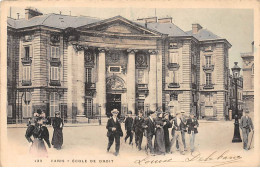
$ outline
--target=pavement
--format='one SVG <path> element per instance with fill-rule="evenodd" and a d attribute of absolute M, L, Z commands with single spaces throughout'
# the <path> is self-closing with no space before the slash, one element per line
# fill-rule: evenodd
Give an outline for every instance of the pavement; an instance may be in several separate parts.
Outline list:
<path fill-rule="evenodd" d="M 136 147 L 124 142 L 124 138 L 121 138 L 120 154 L 117 157 L 113 155 L 115 147 L 113 144 L 109 153 L 106 153 L 107 141 L 105 124 L 100 125 L 96 124 L 66 124 L 63 130 L 64 142 L 61 150 L 57 150 L 53 148 L 48 149 L 49 158 L 38 159 L 29 157 L 28 151 L 29 149 L 28 143 L 24 136 L 26 129 L 26 124 L 8 125 L 7 131 L 8 139 L 8 154 L 10 159 L 15 158 L 17 165 L 34 166 L 88 166 L 236 166 L 250 162 L 250 158 L 254 153 L 254 148 L 248 151 L 242 150 L 242 143 L 232 143 L 234 128 L 233 121 L 201 121 L 199 123 L 198 133 L 195 140 L 195 152 L 191 153 L 189 150 L 189 135 L 186 133 L 186 141 L 188 149 L 183 156 L 177 151 L 171 154 L 151 156 L 146 154 L 144 150 L 138 151 Z M 50 141 L 52 138 L 53 130 L 51 126 L 47 126 L 50 134 Z M 142 148 L 144 148 L 145 142 L 144 138 Z M 122 129 L 124 129 L 124 124 L 122 124 Z M 124 131 L 124 137 L 126 134 Z M 254 144 L 252 141 L 252 147 Z"/>

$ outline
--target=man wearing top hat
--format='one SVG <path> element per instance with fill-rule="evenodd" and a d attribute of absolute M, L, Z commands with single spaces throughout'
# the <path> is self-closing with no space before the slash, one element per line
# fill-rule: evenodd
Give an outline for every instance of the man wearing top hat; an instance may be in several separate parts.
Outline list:
<path fill-rule="evenodd" d="M 110 112 L 112 113 L 112 117 L 108 119 L 108 121 L 106 127 L 108 131 L 107 134 L 108 140 L 108 144 L 107 151 L 108 153 L 115 139 L 115 154 L 113 155 L 117 156 L 119 154 L 120 144 L 120 138 L 121 136 L 122 138 L 123 134 L 120 123 L 117 117 L 117 116 L 119 112 L 117 109 L 114 109 Z"/>
<path fill-rule="evenodd" d="M 243 139 L 243 149 L 248 150 L 249 150 L 248 145 L 248 136 L 252 129 L 253 133 L 254 131 L 254 127 L 252 121 L 252 120 L 249 116 L 249 112 L 250 111 L 246 110 L 244 111 L 245 115 L 244 114 L 241 118 L 240 124 L 239 125 L 242 131 Z"/>

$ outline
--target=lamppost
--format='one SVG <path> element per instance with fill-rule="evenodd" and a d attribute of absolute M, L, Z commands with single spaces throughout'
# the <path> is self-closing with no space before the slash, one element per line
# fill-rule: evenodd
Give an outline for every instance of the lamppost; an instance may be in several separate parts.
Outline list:
<path fill-rule="evenodd" d="M 241 68 L 237 65 L 238 63 L 239 62 L 234 62 L 235 66 L 234 64 L 233 68 L 231 68 L 233 73 L 233 77 L 235 84 L 235 116 L 234 131 L 234 135 L 232 141 L 232 143 L 235 143 L 242 142 L 240 134 L 239 126 L 238 115 L 238 95 L 237 97 L 238 92 L 237 85 L 237 81 L 240 76 L 240 72 Z"/>
<path fill-rule="evenodd" d="M 99 125 L 101 125 L 101 104 L 99 104 Z"/>

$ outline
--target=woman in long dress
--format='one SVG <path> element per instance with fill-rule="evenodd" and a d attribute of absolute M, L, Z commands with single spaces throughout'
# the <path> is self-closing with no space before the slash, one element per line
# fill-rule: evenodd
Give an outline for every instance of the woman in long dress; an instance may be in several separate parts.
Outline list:
<path fill-rule="evenodd" d="M 156 129 L 155 133 L 155 137 L 154 148 L 155 153 L 161 155 L 161 154 L 165 154 L 166 150 L 165 149 L 165 144 L 164 131 L 163 127 L 166 123 L 164 122 L 162 116 L 163 118 L 163 114 L 164 113 L 161 112 L 157 113 L 157 117 L 154 122 L 155 122 Z"/>
<path fill-rule="evenodd" d="M 37 157 L 48 157 L 48 155 L 47 150 L 45 146 L 44 141 L 46 142 L 49 148 L 51 148 L 50 142 L 49 139 L 49 134 L 48 130 L 46 126 L 43 126 L 43 119 L 42 117 L 38 117 L 37 116 L 35 125 L 29 125 L 26 131 L 26 132 L 25 136 L 29 143 L 31 143 L 30 149 L 29 152 L 32 156 Z M 31 139 L 31 136 L 35 137 L 34 138 L 34 140 Z"/>
<path fill-rule="evenodd" d="M 63 132 L 62 132 L 64 124 L 63 125 L 63 121 L 60 117 L 60 113 L 59 111 L 55 113 L 55 118 L 53 120 L 52 125 L 54 129 L 52 141 L 52 145 L 58 150 L 60 150 L 63 143 Z"/>
<path fill-rule="evenodd" d="M 165 113 L 164 116 L 163 121 L 167 123 L 165 125 L 164 123 L 163 130 L 164 128 L 164 133 L 165 145 L 166 153 L 169 153 L 170 151 L 170 141 L 169 132 L 169 128 L 173 127 L 172 126 L 172 124 L 169 119 L 169 113 Z"/>

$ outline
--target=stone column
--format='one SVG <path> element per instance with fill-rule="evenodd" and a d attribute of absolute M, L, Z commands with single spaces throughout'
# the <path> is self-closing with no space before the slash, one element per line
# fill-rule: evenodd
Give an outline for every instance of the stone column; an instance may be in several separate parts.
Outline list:
<path fill-rule="evenodd" d="M 127 50 L 128 54 L 127 74 L 127 95 L 128 111 L 131 110 L 133 114 L 135 114 L 135 110 L 136 94 L 135 74 L 135 53 L 138 51 L 134 50 Z"/>
<path fill-rule="evenodd" d="M 105 49 L 101 48 L 99 48 L 98 63 L 98 78 L 97 89 L 97 93 L 98 103 L 101 107 L 99 111 L 101 110 L 101 115 L 102 117 L 106 116 L 106 71 L 105 54 Z"/>
<path fill-rule="evenodd" d="M 157 51 L 155 50 L 149 50 L 150 56 L 150 62 L 149 67 L 150 65 L 149 76 L 149 82 L 148 86 L 149 90 L 150 109 L 150 110 L 155 111 L 157 108 L 157 80 L 156 82 L 157 76 Z"/>
<path fill-rule="evenodd" d="M 75 68 L 77 73 L 76 75 L 77 77 L 75 84 L 76 82 L 77 94 L 77 116 L 85 116 L 84 113 L 85 94 L 85 73 L 84 56 L 84 50 L 80 50 L 79 52 L 78 50 L 78 56 L 75 58 L 73 59 L 77 60 L 77 68 Z"/>

